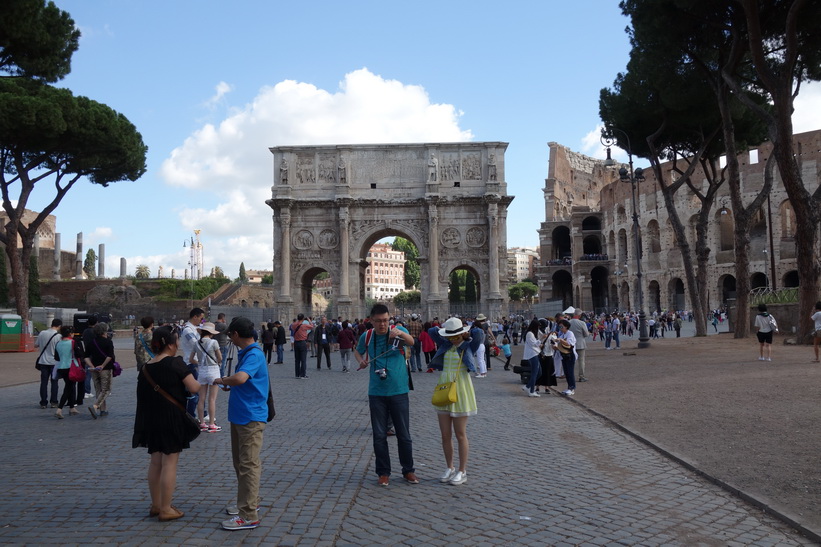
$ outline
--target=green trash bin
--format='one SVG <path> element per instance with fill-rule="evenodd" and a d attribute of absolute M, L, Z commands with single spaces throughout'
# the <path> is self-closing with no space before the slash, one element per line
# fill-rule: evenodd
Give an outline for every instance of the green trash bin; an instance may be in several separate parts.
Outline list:
<path fill-rule="evenodd" d="M 21 343 L 23 321 L 21 316 L 16 314 L 0 314 L 0 352 L 16 352 L 20 351 Z"/>

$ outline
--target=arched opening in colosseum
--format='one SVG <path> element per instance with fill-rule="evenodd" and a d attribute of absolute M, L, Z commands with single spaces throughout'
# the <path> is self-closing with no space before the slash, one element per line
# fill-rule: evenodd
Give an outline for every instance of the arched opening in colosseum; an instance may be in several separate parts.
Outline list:
<path fill-rule="evenodd" d="M 553 231 L 551 235 L 553 252 L 554 256 L 549 258 L 557 259 L 570 258 L 572 257 L 572 250 L 570 232 L 569 227 L 565 226 L 558 226 Z"/>
<path fill-rule="evenodd" d="M 751 275 L 750 282 L 751 290 L 769 287 L 769 283 L 766 274 L 760 272 L 756 272 Z"/>
<path fill-rule="evenodd" d="M 606 267 L 598 266 L 590 270 L 590 287 L 593 306 L 596 311 L 608 311 L 610 307 L 615 305 L 614 301 L 610 300 L 610 296 L 608 290 L 608 281 L 609 273 Z"/>
<path fill-rule="evenodd" d="M 661 299 L 660 286 L 658 282 L 654 280 L 649 283 L 648 297 L 648 311 L 652 313 L 654 311 L 661 311 Z"/>
<path fill-rule="evenodd" d="M 786 288 L 795 288 L 799 287 L 799 278 L 797 270 L 791 270 L 785 274 L 782 280 L 782 286 Z"/>
<path fill-rule="evenodd" d="M 649 251 L 652 253 L 659 253 L 661 250 L 660 235 L 660 231 L 658 222 L 654 219 L 648 222 L 647 228 Z"/>
<path fill-rule="evenodd" d="M 677 277 L 671 279 L 668 284 L 669 305 L 668 309 L 677 311 L 685 309 L 685 290 L 683 281 Z"/>
<path fill-rule="evenodd" d="M 595 216 L 590 216 L 585 218 L 582 222 L 582 230 L 585 231 L 591 230 L 600 231 L 601 229 L 601 222 L 599 218 Z"/>
<path fill-rule="evenodd" d="M 722 207 L 719 211 L 716 212 L 715 221 L 718 225 L 719 247 L 719 251 L 726 251 L 734 249 L 734 225 L 732 212 L 726 207 Z"/>
<path fill-rule="evenodd" d="M 623 281 L 619 288 L 618 305 L 620 310 L 633 310 L 632 304 L 630 300 L 630 294 L 629 285 L 627 281 Z"/>
<path fill-rule="evenodd" d="M 552 277 L 552 293 L 551 297 L 554 299 L 562 299 L 564 308 L 573 304 L 573 286 L 571 273 L 566 270 L 557 270 Z"/>
<path fill-rule="evenodd" d="M 729 299 L 736 299 L 736 280 L 734 276 L 727 274 L 720 277 L 718 281 L 718 289 L 721 295 L 721 300 L 722 304 L 726 304 Z"/>
<path fill-rule="evenodd" d="M 749 232 L 750 238 L 750 254 L 751 258 L 761 256 L 761 253 L 768 248 L 768 237 L 766 216 L 763 209 L 759 208 L 754 214 L 751 219 Z"/>
<path fill-rule="evenodd" d="M 779 206 L 780 230 L 780 238 L 783 240 L 790 240 L 794 239 L 795 231 L 795 213 L 789 200 L 784 200 Z"/>
<path fill-rule="evenodd" d="M 625 229 L 621 229 L 618 233 L 617 245 L 618 259 L 616 263 L 623 264 L 628 262 L 628 252 L 627 237 L 627 233 Z"/>
<path fill-rule="evenodd" d="M 604 254 L 600 238 L 596 235 L 587 235 L 583 240 L 583 253 L 586 255 L 599 255 Z"/>

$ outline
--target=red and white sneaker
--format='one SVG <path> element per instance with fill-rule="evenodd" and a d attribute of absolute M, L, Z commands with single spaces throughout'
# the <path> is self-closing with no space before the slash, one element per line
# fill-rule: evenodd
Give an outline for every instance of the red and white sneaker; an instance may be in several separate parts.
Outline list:
<path fill-rule="evenodd" d="M 222 522 L 222 528 L 226 530 L 234 530 L 251 529 L 255 528 L 259 526 L 260 522 L 259 520 L 253 521 L 247 521 L 237 515 L 229 519 Z"/>
<path fill-rule="evenodd" d="M 210 432 L 216 432 L 221 431 L 222 428 L 219 426 L 215 424 L 212 424 L 208 426 L 207 431 Z"/>

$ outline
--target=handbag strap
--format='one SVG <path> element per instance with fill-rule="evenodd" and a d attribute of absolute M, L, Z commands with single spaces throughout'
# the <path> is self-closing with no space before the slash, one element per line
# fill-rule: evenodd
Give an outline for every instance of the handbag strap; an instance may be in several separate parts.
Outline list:
<path fill-rule="evenodd" d="M 216 360 L 215 358 L 211 356 L 207 349 L 206 349 L 202 343 L 202 339 L 201 337 L 198 341 L 198 345 L 200 346 L 207 357 L 217 365 Z"/>
<path fill-rule="evenodd" d="M 45 351 L 51 343 L 55 337 L 56 336 L 60 334 L 59 332 L 55 332 L 44 346 L 36 361 L 37 364 L 41 364 L 39 362 Z"/>
<path fill-rule="evenodd" d="M 145 340 L 142 333 L 139 333 L 138 336 L 145 350 L 150 357 L 148 358 L 154 358 L 154 354 L 150 349 Z"/>
<path fill-rule="evenodd" d="M 144 365 L 141 371 L 144 375 L 153 388 L 154 391 L 157 392 L 181 410 L 182 412 L 187 413 L 187 410 L 175 399 L 158 385 L 153 379 L 148 371 L 148 367 Z"/>

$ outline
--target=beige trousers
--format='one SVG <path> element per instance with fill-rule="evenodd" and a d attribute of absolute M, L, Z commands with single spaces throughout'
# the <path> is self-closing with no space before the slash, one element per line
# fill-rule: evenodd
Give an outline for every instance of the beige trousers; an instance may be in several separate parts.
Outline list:
<path fill-rule="evenodd" d="M 260 454 L 263 440 L 264 422 L 252 421 L 244 425 L 231 423 L 231 443 L 233 464 L 237 477 L 238 484 L 237 493 L 237 505 L 240 517 L 245 520 L 251 522 L 259 520 L 257 510 L 259 503 L 259 489 L 261 474 L 261 467 Z"/>

